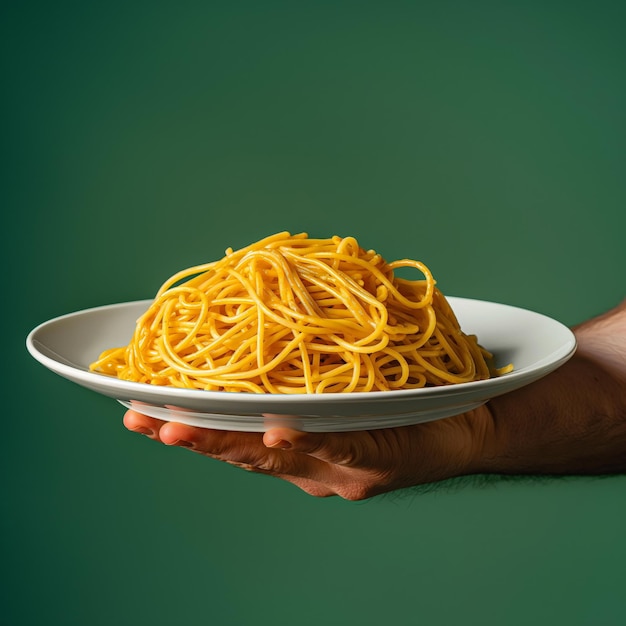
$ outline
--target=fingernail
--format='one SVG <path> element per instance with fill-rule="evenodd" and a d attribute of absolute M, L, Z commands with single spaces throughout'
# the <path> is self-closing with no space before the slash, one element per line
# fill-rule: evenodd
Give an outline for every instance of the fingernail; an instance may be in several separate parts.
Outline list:
<path fill-rule="evenodd" d="M 291 442 L 281 439 L 278 440 L 272 443 L 267 444 L 267 447 L 276 448 L 282 449 L 285 450 L 292 448 L 292 446 Z"/>

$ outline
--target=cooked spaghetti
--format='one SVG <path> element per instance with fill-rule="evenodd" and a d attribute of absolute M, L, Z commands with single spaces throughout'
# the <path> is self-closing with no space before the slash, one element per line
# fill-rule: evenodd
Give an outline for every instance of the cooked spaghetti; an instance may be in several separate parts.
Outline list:
<path fill-rule="evenodd" d="M 91 366 L 91 370 L 142 383 L 206 390 L 284 394 L 386 391 L 475 381 L 502 373 L 491 366 L 491 355 L 479 345 L 475 336 L 464 334 L 448 302 L 435 285 L 432 274 L 422 262 L 406 259 L 389 263 L 372 250 L 364 251 L 353 237 L 313 239 L 304 233 L 292 235 L 284 231 L 236 251 L 229 248 L 221 260 L 185 269 L 169 278 L 161 287 L 147 312 L 140 317 L 129 345 L 107 350 Z M 416 281 L 397 278 L 393 271 L 402 267 L 414 268 L 421 275 Z"/>

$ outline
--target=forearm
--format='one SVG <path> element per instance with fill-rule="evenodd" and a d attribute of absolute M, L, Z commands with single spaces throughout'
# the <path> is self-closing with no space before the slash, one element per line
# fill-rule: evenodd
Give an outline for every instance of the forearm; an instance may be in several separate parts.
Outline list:
<path fill-rule="evenodd" d="M 572 474 L 626 473 L 626 301 L 611 311 L 574 329 L 578 343 L 577 351 L 570 361 L 549 376 L 521 390 L 493 400 L 488 405 L 492 419 L 478 463 L 478 471 L 496 473 Z"/>

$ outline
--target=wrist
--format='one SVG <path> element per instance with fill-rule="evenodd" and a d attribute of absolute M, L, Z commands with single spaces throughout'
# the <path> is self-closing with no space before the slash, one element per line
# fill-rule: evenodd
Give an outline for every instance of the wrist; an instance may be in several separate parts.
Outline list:
<path fill-rule="evenodd" d="M 623 472 L 626 468 L 626 459 L 623 452 L 626 447 L 626 393 L 624 385 L 582 350 L 562 367 L 545 378 L 515 392 L 494 399 L 485 406 L 490 419 L 476 457 L 475 466 L 479 473 L 567 475 Z"/>

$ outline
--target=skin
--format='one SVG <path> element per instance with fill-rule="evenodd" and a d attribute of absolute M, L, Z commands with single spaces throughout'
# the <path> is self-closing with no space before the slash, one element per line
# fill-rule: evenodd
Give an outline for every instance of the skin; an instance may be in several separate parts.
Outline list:
<path fill-rule="evenodd" d="M 476 410 L 457 416 L 412 426 L 348 433 L 307 433 L 285 428 L 273 428 L 264 433 L 244 433 L 197 428 L 173 422 L 163 422 L 130 410 L 123 416 L 126 428 L 169 446 L 185 447 L 197 453 L 252 471 L 271 475 L 288 481 L 311 495 L 321 497 L 336 495 L 349 500 L 361 500 L 386 492 L 460 476 L 478 474 L 589 475 L 622 473 L 626 471 L 626 303 L 625 299 L 619 306 L 573 329 L 579 344 L 576 353 L 568 362 L 550 375 L 522 389 L 494 399 Z"/>

